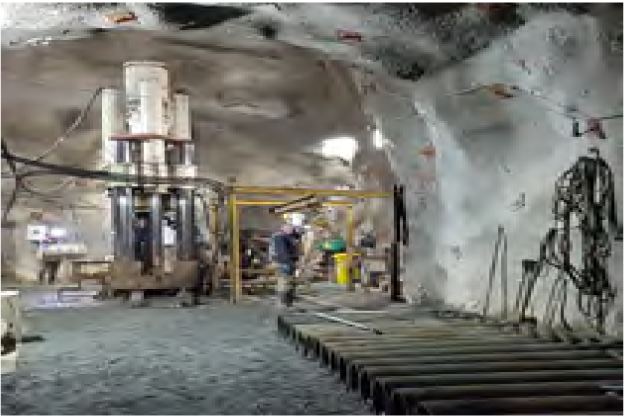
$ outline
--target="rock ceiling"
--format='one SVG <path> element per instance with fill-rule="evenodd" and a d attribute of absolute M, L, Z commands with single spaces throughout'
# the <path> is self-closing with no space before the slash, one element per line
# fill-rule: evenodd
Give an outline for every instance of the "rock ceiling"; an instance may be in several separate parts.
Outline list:
<path fill-rule="evenodd" d="M 175 87 L 185 89 L 191 96 L 194 137 L 197 142 L 201 174 L 223 180 L 234 176 L 241 183 L 270 184 L 351 184 L 353 167 L 341 159 L 324 157 L 320 152 L 323 139 L 346 136 L 355 138 L 359 145 L 357 161 L 368 161 L 373 170 L 388 171 L 384 158 L 373 149 L 370 131 L 350 71 L 369 71 L 407 83 L 469 56 L 545 9 L 569 7 L 573 13 L 596 13 L 594 5 L 537 5 L 405 4 L 240 4 L 203 6 L 190 4 L 2 4 L 0 11 L 2 26 L 2 136 L 16 153 L 32 158 L 50 146 L 76 117 L 98 87 L 122 84 L 122 62 L 146 59 L 166 62 Z M 100 114 L 97 102 L 78 130 L 46 160 L 91 168 L 99 162 Z M 42 188 L 58 183 L 58 179 L 36 181 Z"/>

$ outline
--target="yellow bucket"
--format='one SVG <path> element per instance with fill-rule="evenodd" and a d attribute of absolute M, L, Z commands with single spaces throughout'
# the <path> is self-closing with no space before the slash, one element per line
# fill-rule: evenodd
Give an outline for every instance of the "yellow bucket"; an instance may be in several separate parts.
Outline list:
<path fill-rule="evenodd" d="M 350 285 L 350 277 L 349 272 L 350 256 L 346 253 L 339 253 L 334 255 L 336 274 L 338 284 L 346 285 Z"/>

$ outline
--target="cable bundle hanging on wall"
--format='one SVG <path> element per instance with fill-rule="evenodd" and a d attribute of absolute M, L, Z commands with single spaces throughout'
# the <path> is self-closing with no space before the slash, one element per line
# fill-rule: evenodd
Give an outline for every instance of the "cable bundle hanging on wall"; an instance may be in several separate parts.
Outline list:
<path fill-rule="evenodd" d="M 2 214 L 3 222 L 6 222 L 9 214 L 17 199 L 18 194 L 21 190 L 25 190 L 41 199 L 49 200 L 53 196 L 41 193 L 24 187 L 22 179 L 27 177 L 56 175 L 95 180 L 126 182 L 132 182 L 136 181 L 136 176 L 123 174 L 114 174 L 107 171 L 96 170 L 92 170 L 70 166 L 53 164 L 22 157 L 14 154 L 9 150 L 4 139 L 2 139 L 2 159 L 6 160 L 11 171 L 6 175 L 16 180 L 16 184 Z M 195 184 L 199 187 L 206 187 L 222 193 L 224 188 L 222 182 L 208 178 L 201 178 L 199 177 L 187 179 L 178 178 L 174 179 L 151 177 L 144 178 L 154 183 L 175 184 Z M 25 166 L 41 168 L 37 170 L 23 171 L 18 171 L 17 164 L 22 164 Z"/>
<path fill-rule="evenodd" d="M 514 98 L 520 95 L 530 98 L 541 104 L 544 109 L 551 112 L 568 118 L 572 120 L 572 137 L 580 137 L 588 133 L 593 133 L 600 139 L 608 139 L 607 135 L 602 125 L 603 121 L 619 119 L 623 119 L 623 114 L 613 114 L 602 116 L 594 116 L 574 106 L 566 104 L 533 90 L 528 90 L 516 85 L 510 85 L 499 83 L 491 83 L 482 85 L 454 93 L 454 95 L 460 96 L 472 94 L 482 91 L 488 91 L 494 96 L 499 99 L 507 99 Z M 580 124 L 581 120 L 586 122 L 586 129 L 581 131 Z"/>
<path fill-rule="evenodd" d="M 539 258 L 535 261 L 526 260 L 524 264 L 525 273 L 518 294 L 518 301 L 523 321 L 539 275 L 548 272 L 547 267 L 553 267 L 559 270 L 560 277 L 555 282 L 548 304 L 554 302 L 557 284 L 561 284 L 561 319 L 565 327 L 569 327 L 565 320 L 565 311 L 567 283 L 561 280 L 568 279 L 577 292 L 576 300 L 578 309 L 600 334 L 605 334 L 605 322 L 609 309 L 616 295 L 616 290 L 609 277 L 607 263 L 611 253 L 611 233 L 615 240 L 622 240 L 621 226 L 618 221 L 612 172 L 606 161 L 600 157 L 599 152 L 596 148 L 590 148 L 591 156 L 581 156 L 573 166 L 560 176 L 555 185 L 555 193 L 553 203 L 554 226 L 550 229 L 541 243 Z M 572 261 L 572 233 L 575 229 L 580 233 L 581 265 L 575 265 Z M 552 308 L 548 305 L 547 312 Z"/>

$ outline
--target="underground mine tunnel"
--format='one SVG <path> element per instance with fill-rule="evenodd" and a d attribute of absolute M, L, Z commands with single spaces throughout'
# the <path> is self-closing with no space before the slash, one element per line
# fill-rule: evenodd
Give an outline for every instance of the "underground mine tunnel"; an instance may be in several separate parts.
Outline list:
<path fill-rule="evenodd" d="M 2 57 L 2 413 L 8 415 L 425 414 L 622 414 L 623 4 L 511 3 L 384 4 L 266 3 L 199 4 L 119 3 L 14 3 L 0 4 Z"/>

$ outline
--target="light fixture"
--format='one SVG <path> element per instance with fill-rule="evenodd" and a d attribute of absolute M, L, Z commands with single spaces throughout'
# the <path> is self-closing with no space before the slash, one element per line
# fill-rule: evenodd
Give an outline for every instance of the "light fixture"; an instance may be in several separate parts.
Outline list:
<path fill-rule="evenodd" d="M 67 230 L 63 228 L 59 227 L 52 227 L 49 232 L 50 237 L 55 238 L 62 238 L 66 236 L 67 234 Z"/>
<path fill-rule="evenodd" d="M 44 225 L 28 225 L 26 230 L 27 234 L 27 240 L 39 242 L 45 240 L 47 232 L 47 227 Z"/>
<path fill-rule="evenodd" d="M 329 158 L 338 157 L 351 162 L 355 155 L 358 149 L 358 142 L 353 137 L 341 136 L 327 139 L 322 142 L 321 152 L 323 156 Z"/>
<path fill-rule="evenodd" d="M 380 129 L 377 128 L 373 130 L 373 144 L 376 149 L 380 149 L 384 148 L 385 140 Z"/>

